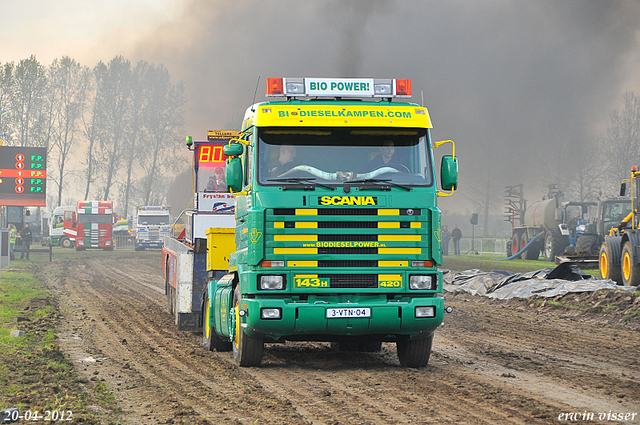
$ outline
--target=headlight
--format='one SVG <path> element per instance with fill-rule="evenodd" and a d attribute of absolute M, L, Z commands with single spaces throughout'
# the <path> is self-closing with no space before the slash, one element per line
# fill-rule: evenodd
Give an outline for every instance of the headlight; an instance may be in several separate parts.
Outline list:
<path fill-rule="evenodd" d="M 410 277 L 409 288 L 413 290 L 430 290 L 434 289 L 434 286 L 437 285 L 437 280 L 435 280 L 433 275 L 411 275 Z"/>
<path fill-rule="evenodd" d="M 415 317 L 418 318 L 431 318 L 435 317 L 435 307 L 433 306 L 427 306 L 425 307 L 416 307 L 415 310 Z"/>
<path fill-rule="evenodd" d="M 281 309 L 279 308 L 262 308 L 261 311 L 261 318 L 265 320 L 270 320 L 281 319 Z"/>
<path fill-rule="evenodd" d="M 284 276 L 280 275 L 261 275 L 260 278 L 259 289 L 264 290 L 280 290 L 284 289 Z"/>

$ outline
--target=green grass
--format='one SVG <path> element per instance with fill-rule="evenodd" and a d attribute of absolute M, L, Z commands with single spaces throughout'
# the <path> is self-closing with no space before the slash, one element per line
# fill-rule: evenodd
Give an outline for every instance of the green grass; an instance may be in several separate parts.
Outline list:
<path fill-rule="evenodd" d="M 78 379 L 69 360 L 60 350 L 55 342 L 56 338 L 55 328 L 58 321 L 58 312 L 55 301 L 46 288 L 31 272 L 35 264 L 48 262 L 48 254 L 33 254 L 30 260 L 11 260 L 11 269 L 3 269 L 0 281 L 0 409 L 16 407 L 22 410 L 73 410 L 74 420 L 89 424 L 99 424 L 100 420 L 85 408 L 88 398 L 78 383 Z M 98 390 L 103 406 L 107 407 L 114 403 L 105 387 Z M 26 331 L 26 336 L 17 338 L 9 335 L 13 329 Z M 28 320 L 18 322 L 14 321 L 14 317 L 23 317 Z"/>

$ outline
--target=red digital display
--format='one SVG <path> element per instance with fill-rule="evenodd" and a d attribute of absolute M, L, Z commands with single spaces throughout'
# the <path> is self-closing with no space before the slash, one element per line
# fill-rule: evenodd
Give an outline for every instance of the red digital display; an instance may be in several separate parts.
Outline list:
<path fill-rule="evenodd" d="M 227 192 L 226 181 L 226 162 L 227 156 L 224 155 L 223 149 L 229 140 L 211 140 L 204 142 L 195 142 L 195 153 L 196 187 L 196 192 Z"/>
<path fill-rule="evenodd" d="M 197 151 L 196 155 L 198 166 L 219 166 L 224 165 L 226 158 L 223 152 L 223 145 L 203 144 L 197 146 Z"/>

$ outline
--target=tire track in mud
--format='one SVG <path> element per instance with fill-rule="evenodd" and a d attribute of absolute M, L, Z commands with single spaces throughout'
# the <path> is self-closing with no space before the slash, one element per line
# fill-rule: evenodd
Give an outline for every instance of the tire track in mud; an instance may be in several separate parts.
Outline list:
<path fill-rule="evenodd" d="M 279 423 L 287 424 L 464 423 L 508 424 L 556 422 L 559 413 L 574 410 L 590 403 L 594 406 L 612 406 L 631 411 L 638 405 L 637 388 L 638 366 L 622 372 L 633 353 L 626 352 L 618 358 L 594 352 L 593 345 L 602 340 L 610 341 L 619 329 L 600 328 L 589 333 L 589 326 L 568 320 L 542 317 L 535 313 L 448 299 L 455 313 L 446 317 L 447 326 L 437 332 L 430 365 L 423 369 L 403 369 L 399 367 L 394 344 L 383 344 L 382 353 L 356 353 L 334 352 L 324 343 L 267 344 L 262 367 L 238 369 L 229 353 L 209 353 L 200 346 L 201 337 L 193 333 L 178 332 L 167 312 L 160 260 L 134 258 L 119 259 L 96 257 L 80 260 L 64 273 L 54 274 L 48 279 L 66 301 L 69 320 L 66 335 L 80 334 L 82 338 L 70 338 L 65 344 L 73 356 L 109 357 L 108 361 L 93 365 L 83 365 L 88 376 L 97 370 L 124 410 L 123 418 L 134 423 Z M 625 350 L 632 347 L 638 336 L 633 334 L 619 345 Z M 612 389 L 614 383 L 630 393 L 620 400 Z M 597 378 L 606 383 L 585 383 L 581 380 Z M 626 373 L 627 377 L 612 377 L 618 373 Z"/>
<path fill-rule="evenodd" d="M 124 382 L 115 382 L 117 388 L 110 388 L 119 399 L 118 384 L 125 384 L 125 394 L 121 395 L 125 418 L 139 424 L 140 417 L 149 419 L 143 423 L 177 423 L 176 418 L 185 417 L 185 423 L 196 423 L 193 416 L 203 416 L 213 423 L 251 423 L 257 419 L 264 423 L 275 421 L 279 423 L 304 423 L 286 401 L 273 397 L 240 370 L 200 348 L 194 335 L 173 331 L 170 316 L 162 310 L 164 296 L 145 287 L 124 286 L 120 276 L 114 280 L 110 275 L 122 275 L 122 270 L 115 273 L 92 260 L 84 266 L 76 265 L 77 275 L 72 277 L 73 287 L 70 299 L 81 296 L 88 316 L 106 318 L 95 323 L 85 339 L 100 355 L 110 358 L 105 364 L 116 370 L 112 375 L 124 378 Z M 83 273 L 83 269 L 90 269 L 91 273 Z M 98 334 L 102 340 L 95 341 Z M 154 415 L 148 413 L 153 409 Z"/>
<path fill-rule="evenodd" d="M 637 348 L 640 344 L 640 333 L 619 327 L 603 326 L 585 321 L 557 318 L 531 311 L 493 306 L 489 307 L 481 301 L 465 301 L 458 303 L 448 299 L 448 305 L 455 305 L 455 315 L 447 324 L 443 334 L 448 340 L 450 346 L 464 346 L 467 352 L 463 357 L 478 364 L 484 362 L 495 365 L 489 369 L 508 368 L 512 374 L 530 378 L 526 380 L 532 382 L 531 374 L 545 376 L 535 380 L 543 388 L 556 388 L 551 393 L 556 395 L 559 400 L 570 398 L 578 408 L 578 400 L 584 400 L 581 406 L 586 408 L 598 406 L 602 412 L 622 408 L 640 410 L 640 371 L 637 355 Z M 477 325 L 490 320 L 497 321 L 504 326 Z"/>

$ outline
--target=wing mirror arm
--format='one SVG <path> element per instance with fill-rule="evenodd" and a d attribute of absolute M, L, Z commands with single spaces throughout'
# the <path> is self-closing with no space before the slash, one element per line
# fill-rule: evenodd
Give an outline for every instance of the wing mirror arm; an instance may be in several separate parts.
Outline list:
<path fill-rule="evenodd" d="M 458 174 L 458 162 L 455 153 L 455 143 L 451 140 L 447 140 L 443 141 L 435 142 L 433 144 L 434 149 L 448 143 L 452 144 L 452 156 L 443 156 L 441 167 L 441 184 L 443 190 L 450 190 L 450 193 L 437 190 L 437 196 L 442 197 L 447 197 L 453 195 L 453 194 L 457 188 Z"/>

